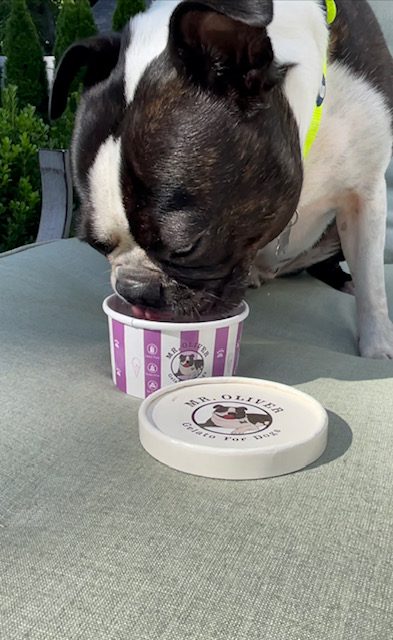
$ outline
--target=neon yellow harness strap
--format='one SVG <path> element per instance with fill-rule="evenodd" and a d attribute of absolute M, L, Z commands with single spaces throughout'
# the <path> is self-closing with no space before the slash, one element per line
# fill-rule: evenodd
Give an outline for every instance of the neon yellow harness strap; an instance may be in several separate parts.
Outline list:
<path fill-rule="evenodd" d="M 305 157 L 306 159 L 310 152 L 319 131 L 322 117 L 324 99 L 324 95 L 320 94 L 317 99 L 317 103 L 314 110 L 311 122 L 304 145 L 303 152 L 304 159 Z M 335 0 L 325 0 L 327 13 L 327 22 L 329 25 L 333 23 L 337 15 L 337 8 Z M 323 66 L 323 74 L 322 91 L 324 91 L 326 87 L 327 65 L 327 59 L 326 59 Z"/>
<path fill-rule="evenodd" d="M 330 26 L 335 20 L 337 15 L 337 8 L 335 0 L 325 0 L 326 1 L 327 17 L 327 22 Z"/>

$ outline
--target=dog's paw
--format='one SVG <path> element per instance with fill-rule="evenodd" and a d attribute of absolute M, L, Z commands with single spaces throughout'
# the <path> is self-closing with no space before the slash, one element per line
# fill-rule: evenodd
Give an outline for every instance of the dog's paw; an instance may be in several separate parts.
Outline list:
<path fill-rule="evenodd" d="M 359 342 L 359 347 L 360 353 L 363 357 L 377 359 L 393 359 L 393 324 L 388 318 L 382 322 L 376 322 L 375 325 L 362 332 Z"/>
<path fill-rule="evenodd" d="M 257 289 L 261 287 L 266 281 L 265 274 L 255 265 L 251 265 L 248 276 L 248 287 L 253 289 Z"/>
<path fill-rule="evenodd" d="M 347 294 L 354 296 L 355 296 L 355 286 L 353 281 L 351 280 L 346 282 L 345 282 L 343 286 L 341 287 L 340 291 Z"/>

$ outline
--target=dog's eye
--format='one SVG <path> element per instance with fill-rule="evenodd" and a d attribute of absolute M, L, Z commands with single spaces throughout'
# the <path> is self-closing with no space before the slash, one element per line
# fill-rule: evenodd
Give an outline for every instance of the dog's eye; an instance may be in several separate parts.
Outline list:
<path fill-rule="evenodd" d="M 117 247 L 116 243 L 108 242 L 107 243 L 98 241 L 96 240 L 88 240 L 88 242 L 92 248 L 93 248 L 106 257 L 107 256 Z"/>
<path fill-rule="evenodd" d="M 171 252 L 171 258 L 175 259 L 178 258 L 183 258 L 187 257 L 191 255 L 196 251 L 200 244 L 202 239 L 201 235 L 197 240 L 197 241 L 186 246 L 178 250 L 174 251 Z"/>

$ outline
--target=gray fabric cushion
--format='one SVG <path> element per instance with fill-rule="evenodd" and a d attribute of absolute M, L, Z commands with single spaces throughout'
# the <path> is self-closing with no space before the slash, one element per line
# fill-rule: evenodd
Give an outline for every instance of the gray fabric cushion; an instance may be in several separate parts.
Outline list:
<path fill-rule="evenodd" d="M 392 541 L 393 363 L 362 360 L 356 355 L 354 300 L 304 276 L 277 282 L 249 295 L 253 307 L 243 341 L 240 374 L 294 384 L 323 402 L 330 413 L 329 444 L 324 456 L 308 469 L 293 475 L 266 481 L 233 483 L 195 478 L 172 471 L 151 459 L 139 446 L 136 416 L 139 402 L 116 391 L 111 384 L 106 320 L 100 310 L 102 298 L 109 292 L 107 262 L 76 241 L 63 241 L 14 253 L 0 260 L 0 637 L 9 640 L 193 640 L 391 640 L 393 633 Z M 393 13 L 390 2 L 376 0 L 372 3 L 389 41 L 393 46 Z M 393 212 L 388 226 L 387 260 L 393 263 Z M 393 266 L 386 273 L 393 311 Z"/>
<path fill-rule="evenodd" d="M 137 432 L 138 401 L 119 393 L 111 383 L 106 319 L 99 307 L 109 289 L 107 262 L 89 248 L 72 239 L 40 246 L 0 259 L 0 395 L 0 637 L 9 640 L 269 640 L 349 640 L 391 640 L 393 632 L 392 533 L 393 363 L 359 359 L 355 349 L 354 299 L 305 276 L 281 280 L 249 295 L 252 311 L 243 341 L 240 374 L 288 382 L 313 395 L 329 409 L 330 435 L 326 454 L 308 469 L 290 476 L 256 482 L 223 482 L 183 475 L 156 462 L 141 449 Z M 391 300 L 393 304 L 393 266 L 386 267 Z"/>

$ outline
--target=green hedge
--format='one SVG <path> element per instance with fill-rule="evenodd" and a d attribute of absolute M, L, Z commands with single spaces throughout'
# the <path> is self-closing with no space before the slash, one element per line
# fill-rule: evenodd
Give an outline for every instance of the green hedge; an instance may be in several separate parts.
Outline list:
<path fill-rule="evenodd" d="M 16 88 L 11 86 L 3 92 L 0 116 L 0 251 L 5 251 L 34 240 L 37 232 L 40 214 L 40 176 L 38 160 L 38 152 L 39 148 L 48 146 L 49 128 L 36 113 L 34 107 L 28 106 L 19 109 Z"/>
<path fill-rule="evenodd" d="M 118 32 L 122 30 L 131 17 L 139 13 L 144 11 L 146 7 L 145 0 L 117 0 L 116 8 L 115 9 L 112 20 L 112 26 L 114 30 Z"/>
<path fill-rule="evenodd" d="M 56 25 L 56 38 L 54 52 L 57 63 L 62 55 L 71 44 L 78 40 L 95 35 L 97 31 L 90 5 L 88 0 L 64 0 L 59 13 Z"/>
<path fill-rule="evenodd" d="M 53 127 L 49 127 L 31 106 L 19 107 L 16 87 L 10 86 L 4 90 L 0 112 L 0 252 L 35 241 L 38 229 L 41 212 L 41 182 L 38 157 L 39 148 L 68 148 L 70 141 L 76 107 L 79 95 L 75 93 L 71 96 L 66 113 Z"/>
<path fill-rule="evenodd" d="M 55 24 L 59 9 L 60 0 L 26 0 L 28 8 L 38 33 L 40 44 L 46 55 L 51 55 L 53 50 L 55 35 Z"/>
<path fill-rule="evenodd" d="M 11 4 L 11 11 L 6 26 L 5 53 L 7 57 L 7 87 L 3 92 L 0 109 L 0 252 L 35 241 L 41 213 L 41 183 L 38 155 L 39 148 L 69 148 L 80 91 L 77 80 L 65 112 L 61 118 L 49 126 L 46 122 L 47 104 L 47 93 L 45 67 L 42 58 L 42 52 L 36 30 L 26 5 L 26 0 L 8 0 Z M 85 0 L 64 0 L 59 16 L 56 45 L 58 59 L 73 41 L 96 34 L 96 29 L 89 3 Z M 0 0 L 0 33 L 2 16 L 5 12 L 6 0 Z M 41 0 L 27 0 L 38 10 Z M 57 0 L 42 0 L 44 4 L 48 1 L 56 5 Z"/>
<path fill-rule="evenodd" d="M 37 30 L 41 47 L 47 56 L 52 54 L 55 35 L 55 23 L 58 13 L 60 0 L 27 0 L 27 7 L 33 20 L 35 26 Z M 5 32 L 5 26 L 11 10 L 11 0 L 0 0 L 0 52 L 3 53 L 3 48 Z"/>
<path fill-rule="evenodd" d="M 11 4 L 10 6 L 10 0 L 0 0 L 0 52 L 3 53 L 3 45 L 5 32 L 5 28 L 7 20 L 9 16 Z"/>
<path fill-rule="evenodd" d="M 21 105 L 25 106 L 29 104 L 34 106 L 42 113 L 46 115 L 48 106 L 48 90 L 43 52 L 40 45 L 37 32 L 24 0 L 12 0 L 10 14 L 6 24 L 4 46 L 4 52 L 7 57 L 6 68 L 6 78 L 7 84 L 17 86 L 18 98 Z"/>

